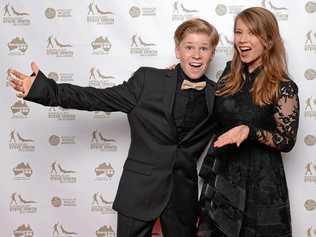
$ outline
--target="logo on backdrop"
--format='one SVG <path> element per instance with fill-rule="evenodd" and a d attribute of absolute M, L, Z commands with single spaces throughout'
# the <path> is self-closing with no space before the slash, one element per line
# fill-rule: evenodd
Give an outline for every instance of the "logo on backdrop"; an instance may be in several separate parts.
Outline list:
<path fill-rule="evenodd" d="M 106 74 L 103 72 L 98 68 L 94 66 L 90 68 L 89 73 L 89 83 L 88 81 L 89 86 L 99 88 L 106 88 L 115 86 L 115 83 L 113 82 L 115 79 L 115 77 L 111 75 Z M 111 112 L 98 111 L 94 111 L 94 115 L 93 118 L 96 119 L 100 119 L 109 118 L 111 114 Z"/>
<path fill-rule="evenodd" d="M 12 169 L 12 170 L 14 174 L 14 180 L 30 180 L 31 175 L 32 177 L 33 171 L 31 167 L 30 167 L 29 163 L 26 163 L 22 162 L 18 164 Z"/>
<path fill-rule="evenodd" d="M 51 119 L 63 121 L 68 120 L 74 120 L 76 119 L 76 115 L 74 111 L 75 110 L 65 109 L 61 107 L 49 107 L 48 110 L 48 118 Z"/>
<path fill-rule="evenodd" d="M 143 36 L 136 34 L 135 34 L 131 37 L 131 41 L 130 50 L 131 55 L 148 56 L 157 56 L 158 54 L 157 46 L 156 44 L 152 42 L 148 42 Z"/>
<path fill-rule="evenodd" d="M 55 161 L 51 164 L 49 173 L 51 182 L 52 181 L 56 181 L 60 183 L 75 183 L 77 182 L 76 171 L 65 169 L 59 162 Z"/>
<path fill-rule="evenodd" d="M 132 18 L 136 18 L 142 16 L 155 16 L 157 15 L 156 10 L 156 8 L 154 7 L 144 7 L 132 6 L 129 11 L 129 13 Z"/>
<path fill-rule="evenodd" d="M 56 196 L 54 196 L 51 200 L 51 202 L 52 206 L 56 208 L 63 207 L 75 207 L 77 206 L 77 202 L 76 198 L 63 198 Z"/>
<path fill-rule="evenodd" d="M 228 57 L 232 57 L 234 48 L 233 45 L 233 40 L 230 39 L 230 37 L 222 33 L 221 32 L 219 39 L 219 43 L 216 49 L 216 52 L 219 53 L 223 54 Z"/>
<path fill-rule="evenodd" d="M 115 83 L 113 82 L 115 78 L 114 76 L 106 74 L 99 69 L 94 66 L 90 68 L 89 73 L 89 80 L 88 82 L 89 86 L 97 88 L 105 88 L 115 86 Z M 92 117 L 96 119 L 100 119 L 109 118 L 111 113 L 112 112 L 95 111 L 94 112 L 94 117 Z"/>
<path fill-rule="evenodd" d="M 310 163 L 307 163 L 305 167 L 305 171 L 304 182 L 307 183 L 316 183 L 316 164 L 313 164 L 312 162 L 308 162 Z"/>
<path fill-rule="evenodd" d="M 99 25 L 103 25 L 114 24 L 114 13 L 111 11 L 106 10 L 96 3 L 94 2 L 96 1 L 92 1 L 88 6 L 87 21 L 89 23 L 94 23 Z"/>
<path fill-rule="evenodd" d="M 115 233 L 111 225 L 107 226 L 108 225 L 105 225 L 96 230 L 96 237 L 115 237 Z"/>
<path fill-rule="evenodd" d="M 304 182 L 307 183 L 316 183 L 316 164 L 311 163 L 313 162 L 308 162 L 305 167 L 305 171 Z M 315 140 L 315 137 L 314 138 Z"/>
<path fill-rule="evenodd" d="M 316 70 L 314 69 L 309 68 L 309 69 L 306 70 L 304 74 L 305 78 L 308 80 L 312 80 L 316 79 Z"/>
<path fill-rule="evenodd" d="M 98 192 L 93 194 L 92 199 L 91 212 L 96 212 L 102 214 L 114 214 L 115 212 L 112 208 L 113 201 L 108 201 L 110 200 L 105 199 L 101 193 Z"/>
<path fill-rule="evenodd" d="M 308 237 L 312 237 L 316 236 L 316 229 L 313 230 L 313 227 L 311 226 L 307 229 L 306 236 Z"/>
<path fill-rule="evenodd" d="M 45 11 L 45 15 L 47 19 L 62 18 L 68 18 L 72 17 L 72 9 L 61 9 L 47 8 Z"/>
<path fill-rule="evenodd" d="M 76 137 L 74 136 L 62 136 L 52 135 L 50 136 L 48 141 L 51 146 L 66 145 L 71 145 L 76 144 L 76 140 L 75 142 Z"/>
<path fill-rule="evenodd" d="M 192 2 L 190 2 L 191 5 L 189 5 L 189 0 L 185 3 L 182 2 L 182 1 L 176 0 L 178 1 L 174 1 L 172 7 L 172 21 L 183 21 L 188 20 L 194 17 L 197 17 L 199 12 L 199 11 L 194 8 Z"/>
<path fill-rule="evenodd" d="M 56 81 L 57 82 L 73 82 L 74 80 L 74 73 L 56 72 L 51 72 L 49 73 L 48 73 L 47 77 Z"/>
<path fill-rule="evenodd" d="M 62 223 L 61 225 L 59 222 L 53 225 L 52 237 L 72 237 L 78 235 L 78 233 L 77 232 L 69 231 L 68 228 L 65 228 Z"/>
<path fill-rule="evenodd" d="M 316 2 L 310 1 L 306 3 L 305 8 L 306 12 L 310 14 L 315 13 L 316 11 Z"/>
<path fill-rule="evenodd" d="M 305 107 L 304 111 L 305 110 L 304 114 L 305 118 L 314 118 L 315 120 L 316 116 L 316 109 L 315 111 L 316 103 L 316 99 L 313 99 L 313 97 L 308 97 L 305 102 Z"/>
<path fill-rule="evenodd" d="M 316 137 L 313 135 L 307 135 L 306 137 L 305 135 L 304 141 L 307 146 L 312 146 L 316 144 Z"/>
<path fill-rule="evenodd" d="M 100 69 L 95 67 L 91 67 L 89 73 L 89 86 L 99 88 L 105 88 L 114 86 L 115 84 L 112 80 L 116 78 L 115 77 L 110 75 L 107 75 L 100 70 Z"/>
<path fill-rule="evenodd" d="M 11 118 L 14 119 L 21 119 L 28 118 L 29 112 L 30 114 L 30 109 L 25 101 L 23 100 L 18 99 L 10 108 L 13 115 Z"/>
<path fill-rule="evenodd" d="M 35 201 L 29 200 L 24 199 L 21 194 L 15 192 L 11 194 L 10 199 L 10 203 L 9 208 L 10 206 L 10 212 L 16 212 L 21 214 L 25 214 L 36 213 L 37 211 L 37 207 L 33 206 L 37 203 Z"/>
<path fill-rule="evenodd" d="M 30 14 L 27 12 L 22 11 L 22 10 L 17 8 L 11 4 L 8 3 L 2 8 L 3 16 L 2 22 L 5 24 L 10 24 L 14 26 L 27 26 L 31 24 L 30 18 Z"/>
<path fill-rule="evenodd" d="M 312 199 L 309 199 L 305 201 L 304 206 L 306 210 L 310 211 L 314 211 L 316 208 L 316 201 Z"/>
<path fill-rule="evenodd" d="M 90 147 L 91 150 L 108 151 L 117 151 L 116 139 L 115 141 L 115 139 L 106 137 L 106 136 L 99 131 L 98 130 L 94 130 L 91 135 L 92 135 Z"/>
<path fill-rule="evenodd" d="M 102 163 L 96 167 L 94 171 L 95 171 L 96 177 L 96 181 L 110 181 L 114 175 L 115 173 L 115 171 L 110 163 L 102 162 L 104 163 Z"/>
<path fill-rule="evenodd" d="M 13 231 L 14 237 L 33 237 L 34 235 L 34 233 L 29 224 L 25 224 L 18 226 L 17 229 L 16 229 Z"/>
<path fill-rule="evenodd" d="M 223 16 L 227 14 L 236 15 L 240 12 L 241 12 L 244 7 L 243 5 L 230 5 L 218 4 L 215 9 L 216 14 L 219 16 Z"/>
<path fill-rule="evenodd" d="M 284 21 L 288 20 L 288 8 L 284 6 L 281 6 L 279 2 L 276 0 L 263 0 L 261 1 L 262 7 L 263 7 L 269 10 L 274 13 L 275 17 L 279 20 Z"/>
<path fill-rule="evenodd" d="M 49 55 L 59 57 L 73 57 L 74 53 L 74 52 L 72 49 L 72 45 L 59 41 L 61 40 L 53 35 L 53 34 L 48 37 L 47 41 L 46 54 Z"/>
<path fill-rule="evenodd" d="M 93 118 L 96 119 L 101 119 L 110 118 L 111 116 L 111 112 L 97 111 L 95 111 L 94 114 Z"/>
<path fill-rule="evenodd" d="M 314 32 L 311 30 L 306 33 L 305 47 L 305 51 L 309 51 L 313 52 L 312 51 L 316 52 L 316 32 Z"/>
<path fill-rule="evenodd" d="M 91 46 L 93 50 L 92 54 L 97 55 L 108 55 L 110 50 L 112 46 L 112 45 L 108 37 L 104 36 L 100 36 L 95 39 L 95 40 L 91 42 Z"/>
<path fill-rule="evenodd" d="M 28 46 L 28 45 L 23 37 L 18 37 L 20 36 L 16 37 L 9 42 L 8 43 L 7 45 L 9 49 L 9 51 L 8 55 L 11 56 L 25 55 L 26 50 L 27 52 Z"/>
<path fill-rule="evenodd" d="M 21 152 L 34 152 L 35 150 L 35 146 L 33 145 L 34 141 L 33 139 L 27 138 L 25 137 L 19 132 L 14 129 L 10 131 L 9 136 L 9 149 L 11 150 L 15 150 Z"/>

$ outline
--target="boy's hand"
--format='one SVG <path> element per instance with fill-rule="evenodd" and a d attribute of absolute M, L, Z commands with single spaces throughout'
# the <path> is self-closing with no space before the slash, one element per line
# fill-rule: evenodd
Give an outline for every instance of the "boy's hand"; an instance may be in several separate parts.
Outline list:
<path fill-rule="evenodd" d="M 11 79 L 10 82 L 10 86 L 17 92 L 17 96 L 20 97 L 25 97 L 27 96 L 34 81 L 38 73 L 39 69 L 36 63 L 32 62 L 31 65 L 32 73 L 33 71 L 32 76 L 28 76 L 14 69 L 9 69 L 8 71 L 8 75 Z"/>

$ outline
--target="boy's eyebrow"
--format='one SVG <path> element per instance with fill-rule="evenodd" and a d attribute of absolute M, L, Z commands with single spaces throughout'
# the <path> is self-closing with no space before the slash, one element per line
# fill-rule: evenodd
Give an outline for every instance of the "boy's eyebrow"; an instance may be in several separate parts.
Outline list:
<path fill-rule="evenodd" d="M 187 41 L 183 41 L 183 43 L 188 44 L 195 44 L 195 42 Z M 210 43 L 202 42 L 203 45 L 207 45 Z"/>

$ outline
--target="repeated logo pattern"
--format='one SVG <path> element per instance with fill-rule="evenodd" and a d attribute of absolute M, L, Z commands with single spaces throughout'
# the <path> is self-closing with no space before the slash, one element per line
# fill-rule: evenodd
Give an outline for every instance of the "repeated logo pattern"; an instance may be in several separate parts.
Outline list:
<path fill-rule="evenodd" d="M 176 62 L 173 50 L 173 32 L 177 25 L 186 20 L 195 17 L 205 18 L 215 25 L 221 34 L 214 61 L 210 69 L 210 79 L 217 80 L 223 72 L 224 62 L 231 59 L 234 47 L 232 26 L 233 18 L 242 10 L 251 6 L 262 6 L 273 12 L 278 21 L 288 54 L 290 65 L 290 76 L 299 85 L 301 109 L 300 133 L 295 148 L 298 152 L 290 153 L 291 158 L 284 161 L 290 163 L 300 158 L 300 173 L 289 169 L 288 173 L 303 185 L 303 193 L 297 193 L 294 188 L 290 188 L 290 195 L 295 197 L 293 216 L 297 216 L 296 210 L 304 210 L 307 215 L 298 217 L 304 219 L 305 226 L 295 226 L 300 236 L 316 237 L 316 229 L 308 221 L 309 215 L 315 213 L 315 204 L 316 164 L 314 158 L 316 143 L 315 123 L 316 115 L 316 96 L 314 90 L 316 78 L 315 58 L 316 46 L 316 29 L 314 25 L 316 14 L 316 2 L 312 0 L 294 2 L 281 0 L 227 1 L 204 1 L 174 0 L 166 2 L 137 0 L 123 2 L 91 0 L 84 3 L 63 2 L 51 4 L 44 2 L 37 4 L 31 2 L 5 1 L 0 5 L 2 43 L 0 47 L 3 63 L 0 67 L 2 78 L 0 85 L 3 105 L 1 124 L 6 128 L 0 138 L 3 144 L 2 165 L 4 172 L 0 175 L 6 185 L 4 198 L 0 200 L 5 208 L 0 217 L 10 223 L 6 227 L 10 236 L 19 237 L 32 237 L 44 232 L 53 237 L 68 237 L 83 236 L 116 237 L 116 217 L 112 205 L 129 142 L 129 133 L 125 116 L 118 113 L 100 111 L 84 112 L 53 106 L 43 107 L 20 98 L 15 98 L 9 85 L 11 79 L 6 72 L 10 66 L 31 74 L 27 66 L 31 59 L 37 61 L 43 73 L 58 83 L 70 83 L 102 89 L 118 85 L 129 78 L 131 71 L 141 66 L 153 66 L 163 68 Z M 68 218 L 74 213 L 87 217 L 87 226 L 82 227 L 76 217 Z M 158 227 L 154 227 L 153 236 L 162 236 Z M 96 223 L 100 215 L 104 223 Z M 40 220 L 45 214 L 47 221 Z M 93 230 L 86 235 L 86 229 Z M 65 223 L 69 219 L 73 219 L 71 223 Z"/>

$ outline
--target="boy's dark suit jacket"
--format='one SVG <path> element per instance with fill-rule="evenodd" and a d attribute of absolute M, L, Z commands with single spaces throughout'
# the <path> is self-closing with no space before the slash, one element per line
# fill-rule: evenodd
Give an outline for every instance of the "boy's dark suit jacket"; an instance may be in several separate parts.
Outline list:
<path fill-rule="evenodd" d="M 178 142 L 176 130 L 172 114 L 176 87 L 177 74 L 175 70 L 171 70 L 148 68 L 139 68 L 127 82 L 111 88 L 101 89 L 64 84 L 56 84 L 55 80 L 47 79 L 43 73 L 39 72 L 29 93 L 25 99 L 48 106 L 61 106 L 65 108 L 93 111 L 121 111 L 127 114 L 130 127 L 131 143 L 119 185 L 113 208 L 122 214 L 147 221 L 157 218 L 167 205 L 173 190 L 176 200 L 176 208 L 180 218 L 185 222 L 191 222 L 196 219 L 198 194 L 197 181 L 196 163 L 211 137 L 214 123 L 212 114 L 215 90 L 215 83 L 208 80 L 205 92 L 208 111 L 208 116 L 182 139 Z M 174 175 L 173 168 L 175 161 L 180 158 L 187 160 L 181 176 Z"/>

